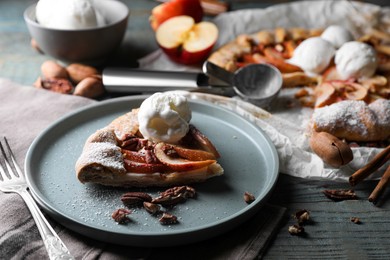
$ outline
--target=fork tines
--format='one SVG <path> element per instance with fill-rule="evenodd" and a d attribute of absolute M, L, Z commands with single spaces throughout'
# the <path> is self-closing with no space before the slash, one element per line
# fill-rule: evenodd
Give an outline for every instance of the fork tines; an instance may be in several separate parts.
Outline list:
<path fill-rule="evenodd" d="M 4 135 L 0 141 L 0 180 L 3 181 L 5 177 L 10 179 L 13 177 L 12 174 L 16 177 L 18 177 L 22 176 L 22 174 L 21 170 L 16 161 L 12 151 L 9 145 L 8 141 Z"/>

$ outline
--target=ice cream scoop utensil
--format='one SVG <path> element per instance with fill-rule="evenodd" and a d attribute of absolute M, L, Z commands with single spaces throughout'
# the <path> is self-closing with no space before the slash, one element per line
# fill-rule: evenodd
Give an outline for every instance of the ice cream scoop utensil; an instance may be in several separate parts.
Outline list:
<path fill-rule="evenodd" d="M 274 66 L 266 64 L 251 64 L 237 70 L 236 72 L 232 73 L 208 61 L 206 61 L 203 66 L 203 70 L 205 74 L 211 77 L 215 77 L 227 83 L 232 86 L 237 95 L 238 95 L 245 100 L 259 106 L 264 107 L 268 105 L 278 94 L 282 85 L 282 76 L 279 70 L 274 67 Z"/>

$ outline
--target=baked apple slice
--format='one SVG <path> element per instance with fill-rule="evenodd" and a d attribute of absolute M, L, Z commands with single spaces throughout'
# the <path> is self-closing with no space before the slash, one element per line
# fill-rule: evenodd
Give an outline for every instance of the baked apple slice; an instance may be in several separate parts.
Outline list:
<path fill-rule="evenodd" d="M 154 149 L 154 152 L 159 161 L 163 164 L 167 166 L 171 169 L 175 171 L 190 171 L 196 169 L 202 168 L 212 164 L 216 162 L 216 160 L 191 161 L 186 159 L 181 158 L 176 152 L 172 145 L 170 145 L 162 142 L 157 144 Z"/>

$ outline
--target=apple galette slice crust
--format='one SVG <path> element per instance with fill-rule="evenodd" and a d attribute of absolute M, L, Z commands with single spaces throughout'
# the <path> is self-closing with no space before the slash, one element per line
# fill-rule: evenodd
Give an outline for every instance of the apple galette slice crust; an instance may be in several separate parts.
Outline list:
<path fill-rule="evenodd" d="M 223 169 L 217 160 L 220 156 L 217 150 L 210 140 L 198 130 L 195 126 L 191 125 L 188 134 L 177 144 L 155 143 L 143 138 L 142 134 L 138 130 L 137 109 L 115 119 L 109 126 L 97 131 L 88 138 L 81 155 L 76 163 L 76 171 L 78 179 L 83 183 L 90 182 L 113 186 L 130 186 L 135 187 L 168 186 L 185 184 L 204 181 L 209 178 L 223 174 Z"/>

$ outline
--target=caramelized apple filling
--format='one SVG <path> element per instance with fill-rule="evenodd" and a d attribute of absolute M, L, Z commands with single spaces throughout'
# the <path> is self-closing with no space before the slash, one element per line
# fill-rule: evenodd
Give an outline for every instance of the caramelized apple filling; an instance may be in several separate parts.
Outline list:
<path fill-rule="evenodd" d="M 216 159 L 219 158 L 219 154 L 214 146 L 207 137 L 200 132 L 195 126 L 190 125 L 190 130 L 186 136 L 180 140 L 179 144 L 169 144 L 162 142 L 155 143 L 138 136 L 127 136 L 125 140 L 122 140 L 120 145 L 124 160 L 125 167 L 128 172 L 137 173 L 164 173 L 186 171 L 198 169 L 208 166 L 216 162 Z"/>

